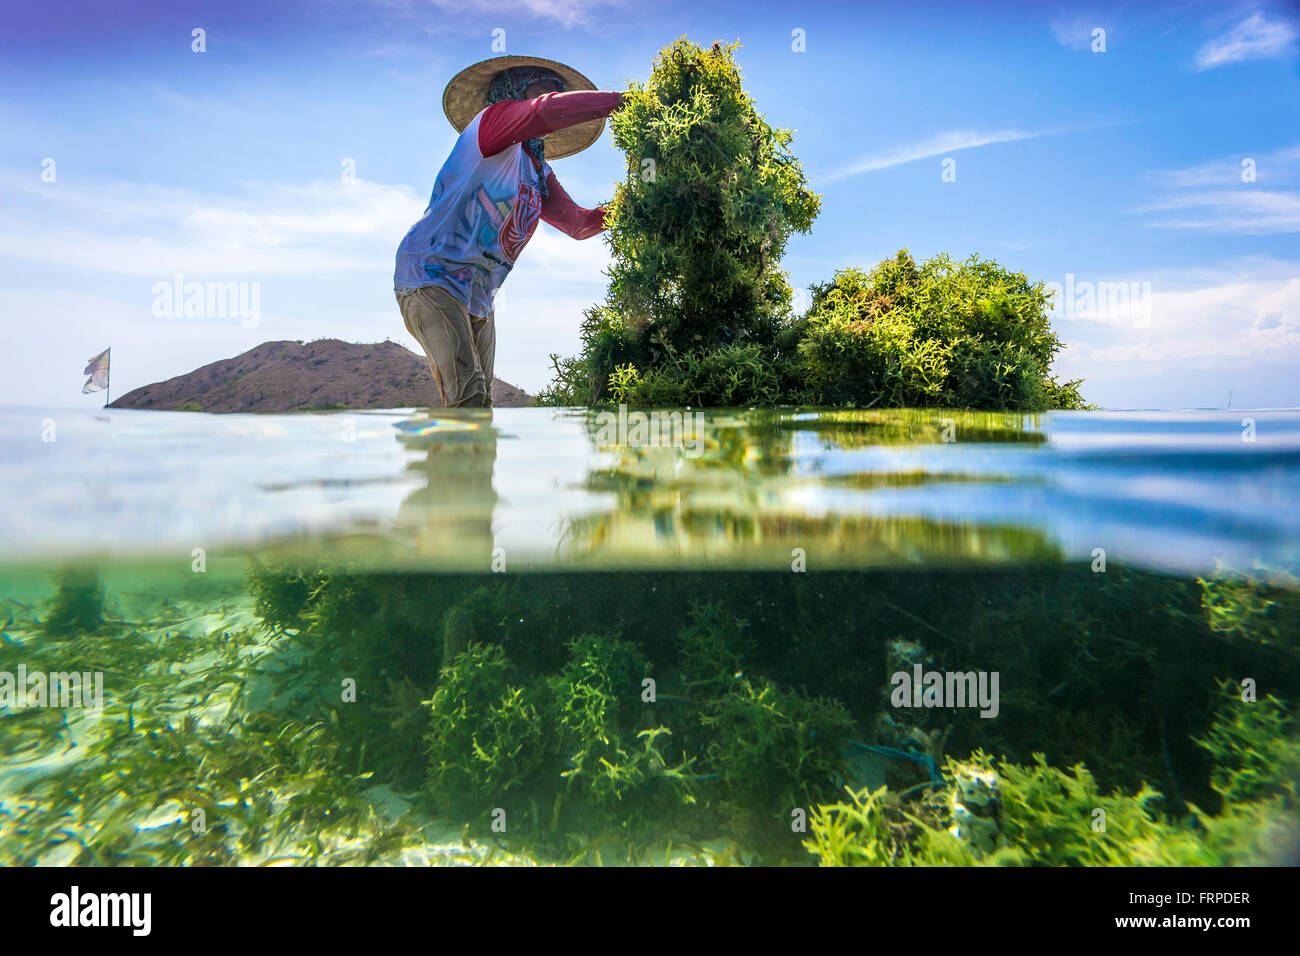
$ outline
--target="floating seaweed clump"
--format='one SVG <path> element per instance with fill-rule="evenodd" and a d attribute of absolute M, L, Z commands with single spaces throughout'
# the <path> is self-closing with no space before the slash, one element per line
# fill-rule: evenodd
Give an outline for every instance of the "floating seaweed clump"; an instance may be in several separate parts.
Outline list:
<path fill-rule="evenodd" d="M 611 375 L 621 368 L 621 387 L 634 404 L 652 396 L 666 402 L 707 397 L 717 405 L 731 392 L 730 377 L 748 377 L 747 389 L 757 392 L 774 383 L 771 355 L 777 329 L 790 308 L 792 290 L 778 264 L 790 233 L 810 230 L 821 199 L 809 190 L 799 163 L 788 149 L 792 133 L 769 126 L 744 90 L 733 54 L 736 45 L 702 48 L 682 38 L 661 52 L 647 83 L 631 83 L 622 109 L 610 120 L 615 141 L 627 156 L 627 176 L 609 206 L 609 241 L 614 257 L 606 302 L 588 310 L 582 324 L 583 356 L 562 362 L 553 357 L 559 375 L 541 404 L 588 404 L 611 399 Z M 750 396 L 731 394 L 734 404 Z"/>

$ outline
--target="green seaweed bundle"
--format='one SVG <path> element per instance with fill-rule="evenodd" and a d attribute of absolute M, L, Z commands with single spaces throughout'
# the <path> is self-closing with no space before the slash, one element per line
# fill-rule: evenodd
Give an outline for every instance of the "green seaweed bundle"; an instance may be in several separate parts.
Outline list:
<path fill-rule="evenodd" d="M 854 268 L 838 271 L 831 282 L 814 288 L 813 302 L 798 343 L 810 403 L 925 407 L 934 406 L 1023 411 L 1084 407 L 1076 382 L 1060 383 L 1048 373 L 1052 359 L 1062 346 L 1049 322 L 1049 295 L 1042 284 L 975 255 L 960 263 L 940 254 L 919 264 L 904 250 L 867 273 Z"/>
<path fill-rule="evenodd" d="M 768 125 L 744 90 L 733 53 L 736 45 L 702 48 L 682 38 L 662 51 L 647 82 L 631 84 L 624 107 L 611 120 L 615 142 L 627 157 L 627 173 L 607 211 L 612 262 L 606 300 L 586 311 L 581 326 L 582 353 L 566 360 L 552 354 L 556 378 L 538 397 L 537 404 L 724 407 L 781 405 L 922 406 L 1022 410 L 1084 407 L 1077 381 L 1061 383 L 1049 373 L 1052 357 L 1061 347 L 1048 319 L 1049 296 L 1043 285 L 977 256 L 957 264 L 942 254 L 917 265 L 905 250 L 870 270 L 842 269 L 828 283 L 812 286 L 813 304 L 805 316 L 794 316 L 788 277 L 779 263 L 791 234 L 808 232 L 821 207 L 790 148 L 792 132 Z"/>
<path fill-rule="evenodd" d="M 746 93 L 733 55 L 738 43 L 703 48 L 682 38 L 662 51 L 647 82 L 631 84 L 622 109 L 610 120 L 615 141 L 627 158 L 627 173 L 608 208 L 609 242 L 613 255 L 607 301 L 588 310 L 582 324 L 583 356 L 562 362 L 553 355 L 558 378 L 539 399 L 539 404 L 591 404 L 612 399 L 611 376 L 623 367 L 622 394 L 633 403 L 741 404 L 765 396 L 770 403 L 780 396 L 770 389 L 772 347 L 791 306 L 792 291 L 779 262 L 790 234 L 809 230 L 820 208 L 820 198 L 809 190 L 800 165 L 789 149 L 792 132 L 769 126 Z"/>

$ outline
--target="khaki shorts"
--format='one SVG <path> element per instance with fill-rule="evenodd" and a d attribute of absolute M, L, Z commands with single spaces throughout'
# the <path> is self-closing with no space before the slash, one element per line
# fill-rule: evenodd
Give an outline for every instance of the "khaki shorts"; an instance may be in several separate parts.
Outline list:
<path fill-rule="evenodd" d="M 446 407 L 490 407 L 495 347 L 494 313 L 481 317 L 470 316 L 466 307 L 442 286 L 430 285 L 396 295 L 407 328 L 424 349 L 434 379 Z"/>

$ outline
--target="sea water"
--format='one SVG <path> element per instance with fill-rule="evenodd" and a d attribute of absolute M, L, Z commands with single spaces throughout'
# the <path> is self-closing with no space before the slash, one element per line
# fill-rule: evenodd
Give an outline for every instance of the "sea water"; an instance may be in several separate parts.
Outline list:
<path fill-rule="evenodd" d="M 0 856 L 6 863 L 587 863 L 860 862 L 1237 863 L 1293 861 L 1299 748 L 1291 709 L 1299 695 L 1300 413 L 1288 411 L 993 413 L 917 410 L 415 410 L 257 415 L 7 408 L 0 412 L 0 617 Z"/>

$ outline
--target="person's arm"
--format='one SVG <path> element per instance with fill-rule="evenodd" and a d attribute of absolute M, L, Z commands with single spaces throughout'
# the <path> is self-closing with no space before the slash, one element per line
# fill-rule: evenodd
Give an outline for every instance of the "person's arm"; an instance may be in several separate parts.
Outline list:
<path fill-rule="evenodd" d="M 480 119 L 478 131 L 479 149 L 484 157 L 492 156 L 512 145 L 590 120 L 607 116 L 619 105 L 621 94 L 616 92 L 573 91 L 544 94 L 531 100 L 504 100 L 487 107 Z"/>
<path fill-rule="evenodd" d="M 605 229 L 605 207 L 588 210 L 576 205 L 558 181 L 553 172 L 548 172 L 547 181 L 548 195 L 541 208 L 541 218 L 573 238 L 581 240 L 597 235 Z"/>

